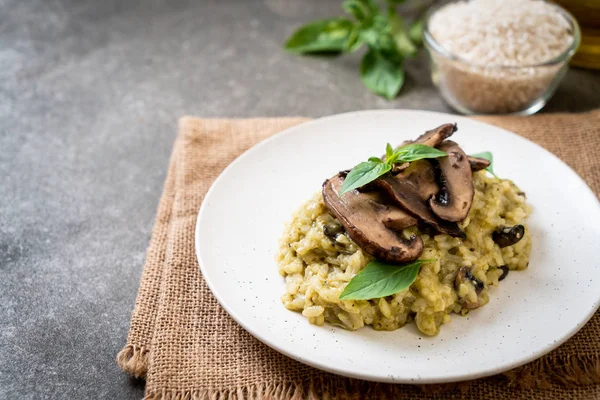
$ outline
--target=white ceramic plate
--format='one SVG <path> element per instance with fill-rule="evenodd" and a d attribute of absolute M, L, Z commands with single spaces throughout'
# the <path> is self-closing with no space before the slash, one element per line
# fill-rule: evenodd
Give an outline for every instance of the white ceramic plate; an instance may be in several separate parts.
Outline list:
<path fill-rule="evenodd" d="M 241 156 L 226 169 L 211 187 L 199 212 L 196 229 L 196 251 L 203 275 L 218 301 L 241 326 L 264 343 L 296 360 L 340 375 L 377 381 L 404 383 L 433 383 L 471 379 L 505 371 L 539 357 L 563 343 L 585 324 L 598 308 L 600 297 L 600 262 L 598 241 L 600 237 L 600 205 L 596 197 L 575 172 L 548 151 L 508 131 L 458 116 L 420 111 L 389 110 L 356 112 L 318 119 L 289 129 L 259 144 Z M 312 325 L 300 314 L 286 310 L 279 299 L 285 288 L 275 261 L 279 238 L 293 211 L 320 189 L 323 181 L 336 173 L 383 151 L 386 143 L 398 144 L 446 122 L 458 122 L 458 129 L 453 138 L 468 153 L 493 151 L 497 176 L 511 178 L 525 193 L 534 211 L 528 222 L 532 235 L 533 246 L 529 268 L 522 272 L 511 272 L 498 288 L 491 289 L 489 304 L 463 318 L 454 314 L 452 323 L 442 326 L 440 335 L 430 338 L 418 333 L 413 323 L 393 332 L 379 332 L 368 327 L 352 332 L 326 325 L 322 327 Z"/>

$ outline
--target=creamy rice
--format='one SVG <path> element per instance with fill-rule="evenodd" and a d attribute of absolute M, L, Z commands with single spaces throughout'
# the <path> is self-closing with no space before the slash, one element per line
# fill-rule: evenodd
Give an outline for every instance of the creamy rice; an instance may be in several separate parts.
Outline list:
<path fill-rule="evenodd" d="M 475 194 L 469 216 L 459 224 L 468 237 L 464 240 L 444 235 L 431 236 L 418 231 L 416 227 L 404 230 L 402 234 L 407 237 L 413 234 L 421 235 L 425 246 L 421 259 L 435 259 L 435 262 L 423 265 L 415 281 L 409 289 L 384 298 L 368 300 L 339 300 L 339 296 L 349 281 L 374 258 L 363 251 L 344 234 L 338 235 L 335 241 L 324 235 L 323 226 L 335 220 L 326 207 L 319 192 L 296 212 L 281 238 L 278 260 L 280 273 L 285 279 L 286 292 L 281 300 L 287 309 L 300 312 L 313 324 L 322 325 L 326 322 L 353 330 L 369 325 L 378 330 L 395 330 L 414 320 L 419 330 L 427 335 L 437 335 L 442 324 L 450 322 L 452 313 L 465 314 L 470 311 L 464 304 L 478 302 L 481 307 L 489 301 L 489 288 L 498 285 L 498 280 L 504 271 L 498 267 L 505 266 L 512 270 L 522 270 L 528 266 L 531 238 L 526 226 L 524 238 L 512 246 L 501 248 L 492 240 L 492 234 L 498 227 L 523 224 L 530 211 L 523 194 L 511 181 L 491 177 L 481 171 L 473 174 Z M 486 285 L 478 295 L 472 284 L 456 283 L 456 276 L 460 267 L 470 267 L 472 275 Z"/>

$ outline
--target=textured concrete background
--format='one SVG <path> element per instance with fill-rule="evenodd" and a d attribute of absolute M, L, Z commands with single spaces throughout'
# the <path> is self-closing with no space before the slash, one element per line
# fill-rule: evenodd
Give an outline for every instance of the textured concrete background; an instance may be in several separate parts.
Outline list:
<path fill-rule="evenodd" d="M 142 398 L 143 383 L 128 378 L 115 365 L 115 356 L 124 344 L 143 262 L 174 136 L 177 118 L 187 113 L 202 116 L 271 116 L 292 115 L 319 116 L 353 110 L 376 108 L 406 108 L 448 111 L 430 83 L 424 56 L 409 64 L 407 84 L 396 101 L 389 103 L 366 92 L 358 78 L 358 55 L 339 59 L 291 57 L 280 50 L 281 42 L 301 21 L 339 14 L 339 0 L 187 1 L 0 0 L 0 399 Z M 600 106 L 600 74 L 572 69 L 545 111 L 576 111 Z"/>

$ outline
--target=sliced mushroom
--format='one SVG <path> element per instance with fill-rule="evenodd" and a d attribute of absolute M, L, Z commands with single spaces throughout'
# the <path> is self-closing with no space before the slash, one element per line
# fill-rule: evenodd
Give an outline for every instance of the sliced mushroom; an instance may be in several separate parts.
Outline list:
<path fill-rule="evenodd" d="M 439 145 L 443 141 L 452 135 L 458 129 L 456 124 L 444 124 L 432 130 L 426 132 L 413 141 L 405 141 L 402 145 L 411 144 L 423 144 L 428 146 L 435 147 Z"/>
<path fill-rule="evenodd" d="M 338 174 L 324 183 L 322 193 L 325 204 L 335 217 L 341 222 L 350 238 L 366 252 L 381 260 L 392 263 L 400 263 L 407 262 L 417 259 L 423 251 L 423 243 L 420 237 L 414 236 L 408 240 L 402 238 L 396 233 L 386 227 L 383 221 L 389 214 L 373 206 L 373 200 L 369 195 L 356 191 L 349 192 L 339 197 L 344 178 Z"/>
<path fill-rule="evenodd" d="M 523 225 L 516 225 L 512 227 L 501 227 L 492 234 L 493 241 L 501 248 L 507 247 L 515 244 L 521 240 L 524 235 L 525 229 Z"/>
<path fill-rule="evenodd" d="M 460 229 L 456 223 L 444 221 L 436 217 L 428 206 L 426 201 L 423 200 L 419 192 L 407 178 L 402 173 L 394 177 L 390 174 L 386 174 L 372 182 L 389 195 L 393 200 L 412 215 L 417 217 L 433 227 L 439 232 L 447 234 L 455 237 L 466 238 L 465 234 Z"/>
<path fill-rule="evenodd" d="M 472 156 L 468 156 L 469 165 L 470 165 L 472 171 L 475 172 L 488 168 L 491 164 L 490 161 L 484 158 L 476 157 Z"/>
<path fill-rule="evenodd" d="M 479 295 L 485 287 L 484 283 L 476 277 L 472 275 L 471 267 L 464 266 L 459 269 L 456 276 L 455 281 L 455 287 L 457 291 L 458 291 L 461 284 L 467 284 L 472 285 L 477 295 L 477 301 L 472 300 L 464 298 L 461 299 L 461 303 L 465 308 L 470 309 L 474 309 L 480 307 Z"/>
<path fill-rule="evenodd" d="M 417 219 L 408 214 L 398 207 L 394 205 L 387 195 L 378 191 L 365 192 L 364 195 L 368 198 L 371 205 L 380 215 L 381 222 L 389 229 L 398 231 L 409 227 L 417 225 Z"/>
<path fill-rule="evenodd" d="M 435 169 L 428 160 L 419 160 L 411 163 L 409 167 L 402 172 L 403 176 L 414 188 L 419 194 L 420 198 L 424 201 L 426 201 L 439 192 L 439 186 L 436 180 L 436 176 Z"/>
<path fill-rule="evenodd" d="M 402 145 L 413 144 L 424 144 L 429 146 L 436 147 L 455 132 L 457 131 L 457 124 L 444 124 L 432 130 L 428 131 L 413 141 L 406 141 L 402 143 Z M 473 172 L 479 171 L 489 167 L 490 161 L 484 158 L 471 156 L 468 156 L 469 163 Z M 381 159 L 385 161 L 385 154 Z M 403 163 L 404 169 L 407 167 Z"/>
<path fill-rule="evenodd" d="M 407 169 L 411 164 L 412 163 L 404 162 L 406 163 L 399 164 L 395 164 L 393 165 L 391 173 L 394 175 L 403 171 Z"/>
<path fill-rule="evenodd" d="M 474 194 L 474 188 L 471 168 L 466 155 L 462 149 L 453 141 L 445 141 L 438 147 L 449 155 L 438 159 L 442 184 L 442 187 L 437 196 L 431 198 L 429 202 L 431 208 L 436 215 L 445 220 L 455 222 L 464 220 L 467 216 L 471 207 Z"/>

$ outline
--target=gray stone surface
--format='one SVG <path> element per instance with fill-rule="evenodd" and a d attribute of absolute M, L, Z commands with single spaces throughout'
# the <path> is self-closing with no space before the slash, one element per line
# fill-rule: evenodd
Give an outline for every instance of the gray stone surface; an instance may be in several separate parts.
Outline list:
<path fill-rule="evenodd" d="M 352 110 L 375 108 L 406 108 L 448 111 L 429 81 L 425 57 L 409 62 L 407 83 L 400 98 L 389 103 L 366 92 L 358 78 L 358 55 L 336 59 L 291 56 L 281 51 L 281 42 L 301 21 L 338 14 L 339 0 L 189 1 L 173 0 L 133 1 L 111 0 L 0 0 L 0 399 L 142 398 L 144 383 L 131 380 L 116 367 L 114 359 L 124 342 L 175 131 L 177 118 L 185 114 L 230 117 L 300 115 L 315 117 Z M 545 111 L 573 111 L 599 107 L 600 75 L 589 71 L 572 69 Z"/>

